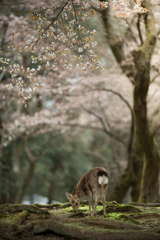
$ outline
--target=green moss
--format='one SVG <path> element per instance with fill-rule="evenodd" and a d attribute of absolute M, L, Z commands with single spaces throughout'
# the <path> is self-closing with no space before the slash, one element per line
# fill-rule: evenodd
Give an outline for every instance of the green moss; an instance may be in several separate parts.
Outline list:
<path fill-rule="evenodd" d="M 9 216 L 3 214 L 0 214 L 0 219 L 5 219 Z"/>
<path fill-rule="evenodd" d="M 118 218 L 121 214 L 122 213 L 113 212 L 112 213 L 108 213 L 107 216 L 107 218 L 113 219 L 114 220 Z"/>

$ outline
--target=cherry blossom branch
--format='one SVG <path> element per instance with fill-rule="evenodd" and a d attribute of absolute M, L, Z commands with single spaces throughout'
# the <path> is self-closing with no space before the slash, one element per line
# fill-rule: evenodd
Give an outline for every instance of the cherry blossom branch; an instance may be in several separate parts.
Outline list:
<path fill-rule="evenodd" d="M 71 0 L 67 0 L 67 1 L 63 6 L 60 11 L 57 15 L 52 21 L 46 28 L 43 32 L 43 35 L 50 27 L 58 18 L 62 12 L 69 2 Z M 34 44 L 31 49 L 30 52 L 27 57 L 24 65 L 24 68 L 26 68 L 27 63 L 30 56 L 32 52 L 32 51 L 41 38 L 42 37 L 39 37 Z"/>
<path fill-rule="evenodd" d="M 73 8 L 75 14 L 75 18 L 77 27 L 77 31 L 78 31 L 79 38 L 81 41 L 82 42 L 81 36 L 80 33 L 78 26 L 78 22 L 77 15 L 75 7 L 73 0 L 71 0 Z"/>
<path fill-rule="evenodd" d="M 17 57 L 17 55 L 15 55 L 10 63 L 11 64 L 8 64 L 5 70 L 4 69 L 0 75 L 0 82 L 1 82 L 4 76 L 10 65 L 12 65 L 15 61 Z"/>

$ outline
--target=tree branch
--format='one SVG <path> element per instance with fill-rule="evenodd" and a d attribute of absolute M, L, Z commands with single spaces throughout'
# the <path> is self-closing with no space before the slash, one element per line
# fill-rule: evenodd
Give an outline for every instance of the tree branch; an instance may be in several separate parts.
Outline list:
<path fill-rule="evenodd" d="M 87 90 L 84 91 L 86 92 L 99 91 L 103 91 L 110 92 L 117 96 L 126 104 L 129 109 L 132 115 L 133 113 L 133 112 L 132 108 L 127 100 L 119 93 L 111 89 L 105 88 L 100 88 L 96 87 L 98 88 L 90 88 Z"/>
<path fill-rule="evenodd" d="M 113 159 L 116 164 L 118 169 L 118 173 L 122 172 L 121 171 L 120 163 L 119 163 L 116 152 L 115 147 L 115 145 L 112 138 L 111 137 L 110 141 L 113 157 Z M 108 128 L 111 133 L 111 127 L 110 127 L 108 122 L 107 121 L 105 113 L 103 107 L 102 108 L 101 104 L 99 104 L 100 110 L 104 124 L 105 124 L 106 128 Z"/>
<path fill-rule="evenodd" d="M 129 22 L 126 18 L 125 20 L 128 25 L 128 26 L 124 35 L 124 38 L 125 40 L 129 31 L 130 33 L 132 37 L 132 38 L 137 45 L 137 41 L 136 37 L 135 37 L 131 27 L 133 24 L 135 17 L 136 16 L 134 16 L 131 21 L 129 24 Z"/>
<path fill-rule="evenodd" d="M 84 129 L 88 129 L 102 131 L 104 132 L 104 129 L 98 127 L 94 127 L 89 125 L 85 125 L 75 124 L 65 123 L 63 124 L 58 124 L 61 126 L 76 127 L 83 128 Z M 126 143 L 120 138 L 116 136 L 115 135 L 108 132 L 108 135 L 114 138 L 121 143 L 125 145 Z"/>
<path fill-rule="evenodd" d="M 86 109 L 83 105 L 83 109 L 90 114 L 95 116 L 101 123 L 103 127 L 104 132 L 111 137 L 112 137 L 119 141 L 119 142 L 123 142 L 124 144 L 126 143 L 122 140 L 124 139 L 122 139 L 118 136 L 114 134 L 109 131 L 108 130 L 106 126 L 105 120 L 104 122 L 103 120 L 100 116 L 96 114 L 92 111 L 88 109 Z"/>
<path fill-rule="evenodd" d="M 151 85 L 154 81 L 155 81 L 158 76 L 160 76 L 160 72 L 159 72 L 154 76 L 153 77 L 150 82 Z"/>
<path fill-rule="evenodd" d="M 142 45 L 143 45 L 143 41 L 144 42 L 142 37 L 140 25 L 141 14 L 139 13 L 138 12 L 138 16 L 137 27 L 138 31 L 141 44 Z"/>
<path fill-rule="evenodd" d="M 91 155 L 99 159 L 103 162 L 106 163 L 107 159 L 97 152 L 89 151 L 90 150 L 83 152 Z"/>
<path fill-rule="evenodd" d="M 27 158 L 30 164 L 35 164 L 38 160 L 39 159 L 35 157 L 31 152 L 28 147 L 28 142 L 26 137 L 25 139 L 25 143 L 24 150 L 27 156 Z"/>

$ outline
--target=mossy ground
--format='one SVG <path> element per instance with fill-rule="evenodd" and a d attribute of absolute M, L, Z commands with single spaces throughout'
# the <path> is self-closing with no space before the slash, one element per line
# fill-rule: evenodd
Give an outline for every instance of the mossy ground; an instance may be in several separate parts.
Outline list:
<path fill-rule="evenodd" d="M 106 211 L 107 215 L 105 219 L 103 216 L 103 207 L 101 201 L 97 207 L 97 216 L 88 216 L 89 207 L 87 201 L 84 201 L 79 207 L 78 212 L 74 213 L 71 206 L 67 203 L 63 204 L 56 204 L 41 206 L 43 205 L 0 205 L 0 239 L 29 239 L 33 240 L 37 239 L 41 240 L 59 239 L 106 239 L 115 240 L 124 239 L 128 240 L 137 239 L 137 240 L 144 239 L 144 240 L 151 239 L 160 239 L 160 206 L 154 207 L 146 205 L 144 206 L 133 206 L 133 204 L 126 205 L 113 202 L 106 202 Z"/>

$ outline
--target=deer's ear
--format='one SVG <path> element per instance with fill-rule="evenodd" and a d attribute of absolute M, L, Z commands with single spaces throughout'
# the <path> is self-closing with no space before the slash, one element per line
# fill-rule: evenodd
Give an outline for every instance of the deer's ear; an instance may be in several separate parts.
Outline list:
<path fill-rule="evenodd" d="M 66 195 L 69 201 L 70 201 L 71 198 L 71 194 L 70 194 L 66 192 L 65 193 Z"/>

